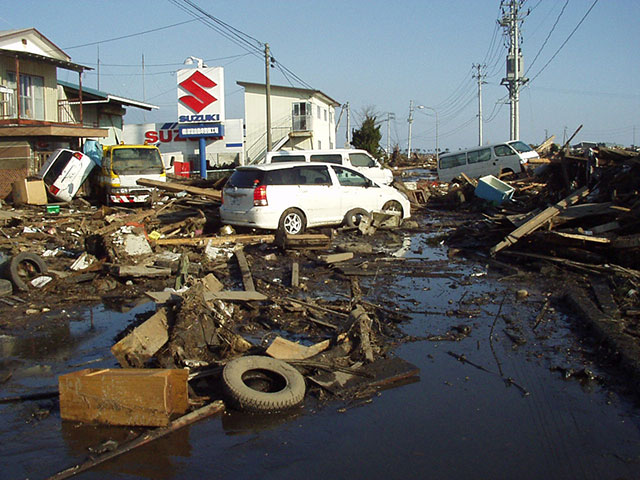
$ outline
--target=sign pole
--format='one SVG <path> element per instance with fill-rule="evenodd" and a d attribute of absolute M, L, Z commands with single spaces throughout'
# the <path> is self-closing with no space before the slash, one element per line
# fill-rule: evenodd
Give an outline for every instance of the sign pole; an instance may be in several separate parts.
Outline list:
<path fill-rule="evenodd" d="M 207 171 L 206 166 L 207 168 L 206 155 L 206 141 L 205 137 L 199 137 L 199 143 L 200 165 L 200 175 L 202 179 L 207 179 Z"/>

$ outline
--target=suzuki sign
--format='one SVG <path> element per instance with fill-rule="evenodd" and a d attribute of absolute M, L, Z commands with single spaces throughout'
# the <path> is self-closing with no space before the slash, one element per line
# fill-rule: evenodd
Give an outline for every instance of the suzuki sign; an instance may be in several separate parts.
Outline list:
<path fill-rule="evenodd" d="M 177 72 L 178 92 L 178 122 L 183 123 L 203 123 L 224 121 L 225 117 L 224 102 L 224 70 L 221 66 L 208 68 L 188 69 L 182 69 Z"/>

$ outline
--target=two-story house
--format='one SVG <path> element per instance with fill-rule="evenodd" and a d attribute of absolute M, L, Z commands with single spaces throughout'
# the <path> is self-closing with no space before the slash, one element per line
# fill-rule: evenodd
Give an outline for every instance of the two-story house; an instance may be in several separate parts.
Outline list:
<path fill-rule="evenodd" d="M 35 28 L 17 30 L 0 31 L 0 199 L 7 197 L 14 181 L 37 173 L 49 154 L 55 149 L 62 147 L 80 149 L 85 138 L 113 140 L 122 129 L 123 106 L 129 105 L 148 110 L 158 107 L 126 99 L 83 87 L 83 72 L 92 68 L 71 62 L 71 58 Z M 58 81 L 58 68 L 78 73 L 77 84 Z"/>
<path fill-rule="evenodd" d="M 270 95 L 272 150 L 321 149 L 336 149 L 335 108 L 341 104 L 319 90 L 270 85 Z M 238 81 L 237 84 L 245 88 L 245 157 L 248 163 L 255 163 L 264 159 L 266 152 L 266 91 L 265 84 Z"/>

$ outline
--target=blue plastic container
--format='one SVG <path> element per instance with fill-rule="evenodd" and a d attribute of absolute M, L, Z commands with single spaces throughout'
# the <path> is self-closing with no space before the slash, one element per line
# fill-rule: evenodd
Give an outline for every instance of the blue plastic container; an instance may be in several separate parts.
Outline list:
<path fill-rule="evenodd" d="M 500 205 L 505 201 L 511 199 L 515 189 L 506 183 L 491 175 L 487 175 L 478 179 L 478 184 L 474 192 L 476 196 L 487 201 L 493 205 Z"/>

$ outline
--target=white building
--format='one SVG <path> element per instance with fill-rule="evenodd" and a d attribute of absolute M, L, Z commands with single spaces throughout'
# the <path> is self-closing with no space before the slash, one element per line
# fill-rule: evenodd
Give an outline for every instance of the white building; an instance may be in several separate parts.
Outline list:
<path fill-rule="evenodd" d="M 335 108 L 341 104 L 318 90 L 271 85 L 271 124 L 272 150 L 319 149 L 336 149 Z M 264 84 L 237 81 L 237 84 L 245 88 L 245 155 L 247 163 L 255 163 L 261 161 L 266 155 L 266 88 Z"/>

